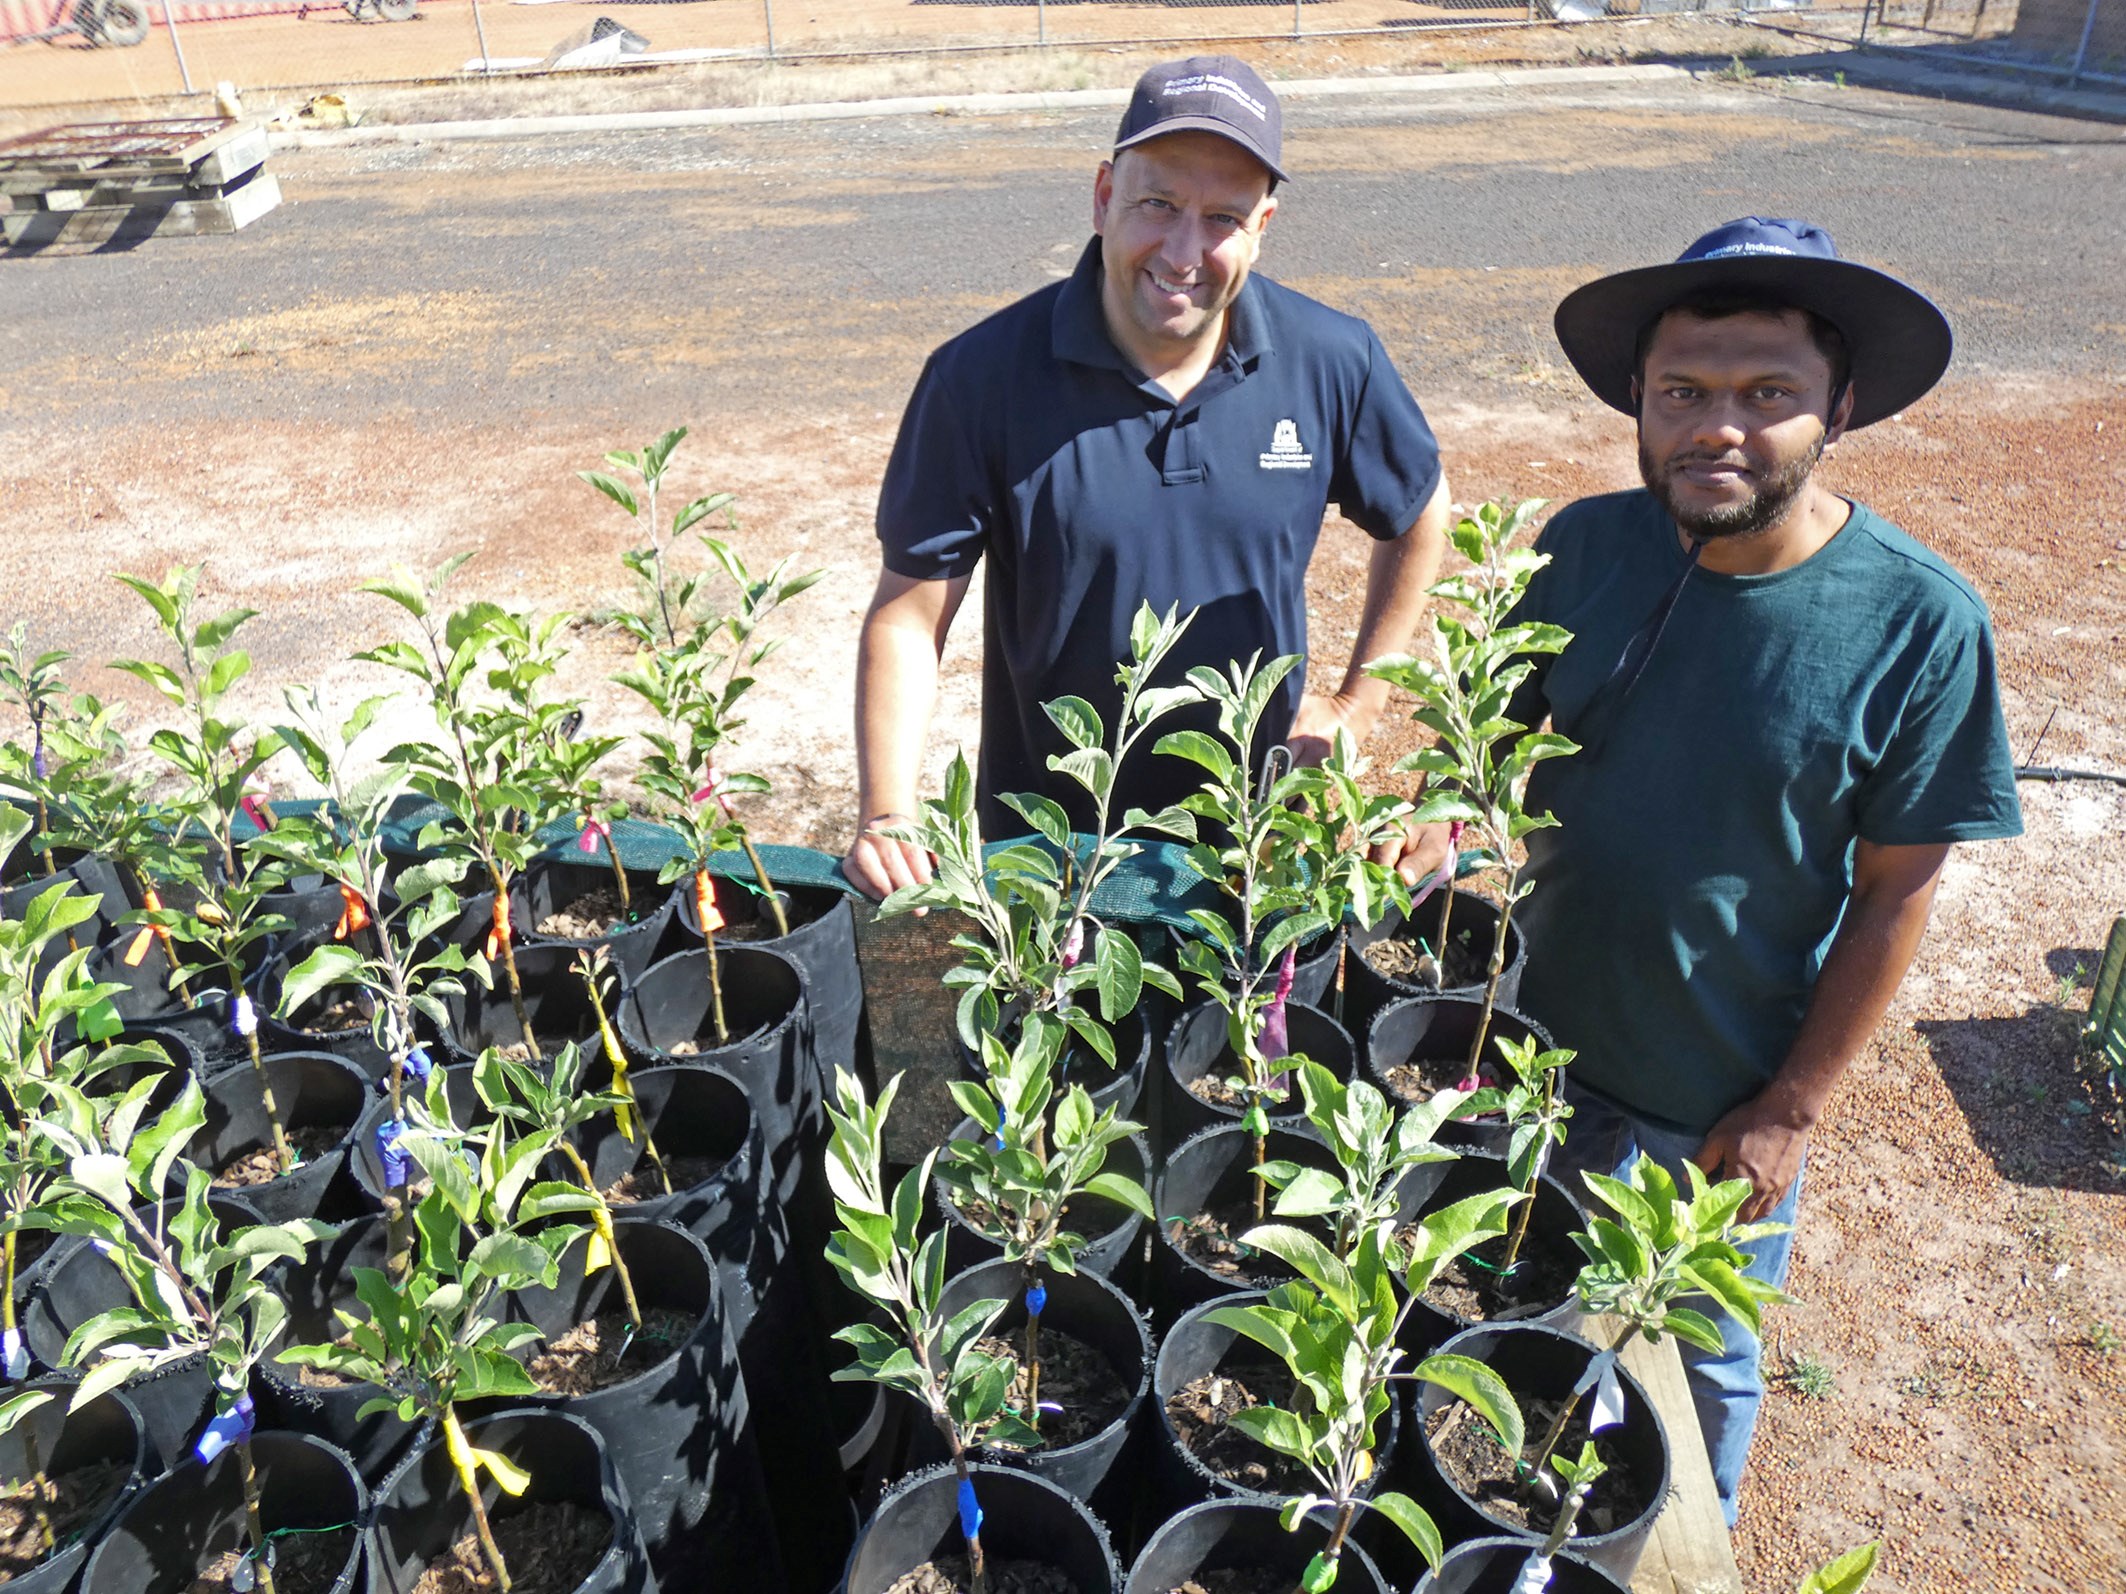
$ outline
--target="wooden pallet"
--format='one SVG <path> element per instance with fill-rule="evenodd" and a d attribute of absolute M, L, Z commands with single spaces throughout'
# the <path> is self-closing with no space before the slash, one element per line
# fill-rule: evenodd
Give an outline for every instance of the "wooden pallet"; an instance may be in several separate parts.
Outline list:
<path fill-rule="evenodd" d="M 0 214 L 0 234 L 12 248 L 111 247 L 155 237 L 235 233 L 280 202 L 278 182 L 264 170 L 268 148 L 265 127 L 257 121 L 212 117 L 66 125 L 0 142 L 0 195 L 8 204 Z"/>

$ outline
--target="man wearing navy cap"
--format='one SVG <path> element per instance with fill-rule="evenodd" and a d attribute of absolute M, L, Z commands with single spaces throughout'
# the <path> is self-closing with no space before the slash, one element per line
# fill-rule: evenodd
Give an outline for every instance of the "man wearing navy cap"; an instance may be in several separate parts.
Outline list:
<path fill-rule="evenodd" d="M 1375 539 L 1359 633 L 1339 692 L 1303 698 L 1297 671 L 1285 684 L 1276 730 L 1304 757 L 1319 754 L 1340 727 L 1363 739 L 1387 698 L 1362 664 L 1406 646 L 1439 561 L 1448 495 L 1431 431 L 1369 327 L 1251 273 L 1284 175 L 1279 103 L 1245 63 L 1218 55 L 1160 65 L 1142 76 L 1093 187 L 1094 237 L 1069 279 L 1025 298 L 944 345 L 929 360 L 906 412 L 881 491 L 878 518 L 883 570 L 860 640 L 857 704 L 860 832 L 843 864 L 849 879 L 876 896 L 929 876 L 928 855 L 879 833 L 912 811 L 943 644 L 977 563 L 986 565 L 980 804 L 985 835 L 1023 831 L 998 794 L 1045 791 L 1085 827 L 1080 791 L 1048 772 L 1047 756 L 1067 749 L 1040 704 L 1073 693 L 1113 718 L 1115 664 L 1128 656 L 1129 619 L 1141 603 L 1200 610 L 1169 668 L 1306 651 L 1305 572 L 1329 502 Z M 1201 774 L 1180 759 L 1140 756 L 1124 769 L 1116 806 L 1160 807 L 1191 790 Z"/>
<path fill-rule="evenodd" d="M 1532 678 L 1512 717 L 1532 727 L 1547 718 L 1582 751 L 1536 766 L 1526 798 L 1560 822 L 1527 838 L 1533 891 L 1518 916 L 1530 949 L 1519 1005 L 1579 1056 L 1567 1073 L 1574 1113 L 1562 1157 L 1573 1166 L 1620 1174 L 1638 1154 L 1753 1184 L 1744 1221 L 1793 1222 L 1808 1138 L 1845 1069 L 1883 1017 L 1918 947 L 1941 868 L 1953 843 L 2021 833 L 1986 607 L 1959 574 L 1921 544 L 1816 479 L 1815 464 L 1844 435 L 1900 411 L 1935 385 L 1951 357 L 1950 327 L 1932 302 L 1896 279 L 1838 256 L 1827 233 L 1804 222 L 1743 218 L 1699 239 L 1677 262 L 1611 275 L 1569 294 L 1554 317 L 1563 350 L 1599 398 L 1636 418 L 1643 489 L 1575 502 L 1552 519 L 1536 546 L 1550 556 L 1516 615 L 1564 625 L 1574 640 Z M 1726 1318 L 1722 1353 L 1684 1352 L 1729 1523 L 1762 1390 L 1757 1337 Z M 1750 1274 L 1777 1285 L 1786 1273 L 1791 1234 L 1755 1241 Z"/>

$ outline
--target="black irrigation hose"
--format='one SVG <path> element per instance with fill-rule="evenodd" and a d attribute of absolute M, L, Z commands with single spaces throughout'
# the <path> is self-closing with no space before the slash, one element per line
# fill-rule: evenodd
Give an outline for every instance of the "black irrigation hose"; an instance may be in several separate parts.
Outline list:
<path fill-rule="evenodd" d="M 2045 766 L 2026 765 L 2017 767 L 2015 772 L 2018 779 L 2056 782 L 2083 780 L 2106 782 L 2126 787 L 2126 774 Z"/>

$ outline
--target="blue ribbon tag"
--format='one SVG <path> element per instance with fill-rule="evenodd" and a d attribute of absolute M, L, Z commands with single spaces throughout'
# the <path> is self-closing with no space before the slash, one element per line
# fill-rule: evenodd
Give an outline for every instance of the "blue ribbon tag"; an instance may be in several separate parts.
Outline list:
<path fill-rule="evenodd" d="M 249 1393 L 238 1394 L 231 1409 L 212 1418 L 205 1426 L 195 1445 L 195 1455 L 202 1463 L 210 1463 L 230 1445 L 249 1438 L 254 1426 L 254 1405 Z"/>
<path fill-rule="evenodd" d="M 12 1328 L 0 1333 L 0 1356 L 4 1356 L 5 1375 L 9 1381 L 18 1381 L 26 1377 L 30 1369 L 30 1356 L 22 1330 L 18 1328 Z"/>
<path fill-rule="evenodd" d="M 1006 1140 L 1003 1131 L 1007 1122 L 1007 1115 L 1005 1109 L 1000 1105 L 998 1111 L 998 1121 L 996 1131 L 992 1140 L 992 1149 L 1000 1153 L 1006 1146 Z"/>
<path fill-rule="evenodd" d="M 375 1144 L 387 1188 L 400 1188 L 411 1182 L 412 1156 L 400 1147 L 407 1125 L 397 1120 L 387 1120 L 376 1128 Z"/>
<path fill-rule="evenodd" d="M 423 1046 L 416 1045 L 408 1051 L 404 1064 L 404 1073 L 416 1080 L 426 1082 L 433 1068 L 433 1061 Z"/>
<path fill-rule="evenodd" d="M 983 1512 L 977 1500 L 972 1479 L 962 1479 L 958 1486 L 958 1507 L 963 1536 L 970 1541 L 978 1541 L 983 1519 Z"/>
<path fill-rule="evenodd" d="M 1045 1308 L 1047 1297 L 1047 1292 L 1044 1285 L 1037 1282 L 1028 1287 L 1025 1294 L 1025 1305 L 1030 1316 L 1039 1316 Z"/>

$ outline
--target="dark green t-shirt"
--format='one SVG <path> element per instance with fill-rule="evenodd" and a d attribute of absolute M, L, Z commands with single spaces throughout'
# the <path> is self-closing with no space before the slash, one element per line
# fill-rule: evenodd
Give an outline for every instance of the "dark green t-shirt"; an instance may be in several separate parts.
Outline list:
<path fill-rule="evenodd" d="M 2021 824 L 1985 605 L 1945 562 L 1860 505 L 1833 539 L 1803 564 L 1764 576 L 1693 571 L 1629 694 L 1600 691 L 1633 634 L 1645 624 L 1687 562 L 1673 522 L 1648 493 L 1639 491 L 1582 500 L 1556 515 L 1536 545 L 1552 559 L 1533 579 L 1521 612 L 1567 627 L 1575 639 L 1522 694 L 1523 723 L 1542 717 L 1591 751 L 1538 764 L 1527 802 L 1560 822 L 1528 837 L 1533 892 L 1516 915 L 1531 948 L 1520 1005 L 1579 1055 L 1573 1077 L 1646 1117 L 1683 1132 L 1701 1132 L 1764 1086 L 1787 1056 L 1850 890 L 1853 843 L 1935 844 L 2017 835 Z"/>

